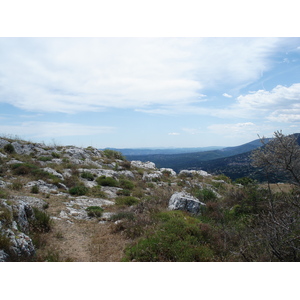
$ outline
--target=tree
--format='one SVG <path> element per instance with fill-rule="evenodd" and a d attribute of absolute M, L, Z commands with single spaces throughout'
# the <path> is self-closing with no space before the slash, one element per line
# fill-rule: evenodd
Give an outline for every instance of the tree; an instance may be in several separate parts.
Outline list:
<path fill-rule="evenodd" d="M 251 158 L 253 166 L 261 168 L 265 171 L 268 179 L 271 174 L 282 172 L 290 177 L 293 183 L 300 186 L 300 147 L 297 141 L 298 135 L 290 135 L 286 136 L 280 131 L 276 131 L 274 134 L 274 139 L 267 143 L 261 137 L 262 147 L 254 151 Z"/>

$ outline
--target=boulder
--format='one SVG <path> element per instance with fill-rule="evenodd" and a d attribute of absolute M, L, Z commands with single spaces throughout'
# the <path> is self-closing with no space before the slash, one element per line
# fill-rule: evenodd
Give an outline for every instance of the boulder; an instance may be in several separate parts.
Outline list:
<path fill-rule="evenodd" d="M 185 192 L 176 192 L 170 197 L 168 208 L 171 210 L 184 210 L 193 214 L 198 214 L 200 211 L 201 206 L 205 206 L 205 203 L 200 202 L 198 199 L 191 195 Z"/>
<path fill-rule="evenodd" d="M 207 171 L 199 170 L 200 171 L 192 170 L 181 170 L 179 174 L 180 175 L 189 176 L 187 177 L 192 177 L 196 175 L 198 175 L 206 177 L 210 176 L 212 175 L 206 172 Z"/>
<path fill-rule="evenodd" d="M 151 162 L 147 161 L 149 162 L 133 161 L 131 161 L 131 166 L 138 168 L 149 169 L 156 169 L 155 163 Z"/>

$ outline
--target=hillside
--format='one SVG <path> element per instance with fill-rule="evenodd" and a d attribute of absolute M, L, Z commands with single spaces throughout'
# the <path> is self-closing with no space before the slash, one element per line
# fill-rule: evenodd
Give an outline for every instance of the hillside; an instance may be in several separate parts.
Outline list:
<path fill-rule="evenodd" d="M 292 239 L 292 245 L 286 237 L 293 236 L 299 231 L 298 208 L 293 206 L 293 199 L 298 199 L 299 191 L 289 184 L 272 187 L 272 208 L 270 208 L 270 191 L 262 185 L 251 184 L 237 185 L 224 175 L 214 176 L 202 170 L 183 170 L 178 174 L 173 169 L 157 168 L 153 162 L 127 161 L 120 152 L 109 150 L 102 151 L 91 147 L 86 148 L 40 144 L 0 137 L 0 261 L 30 261 L 34 262 L 49 261 L 73 262 L 120 261 L 164 261 L 168 262 L 187 261 L 225 262 L 232 261 L 300 261 L 298 239 Z M 276 240 L 272 239 L 276 233 Z"/>
<path fill-rule="evenodd" d="M 179 154 L 169 155 L 161 154 L 163 155 L 126 155 L 127 160 L 131 160 L 152 161 L 158 166 L 162 167 L 171 168 L 178 172 L 183 169 L 200 169 L 204 161 L 209 161 L 219 159 L 236 155 L 248 152 L 257 148 L 261 146 L 261 143 L 259 139 L 247 143 L 239 146 L 233 147 L 227 147 L 222 149 L 190 153 Z M 270 139 L 266 139 L 267 143 Z"/>

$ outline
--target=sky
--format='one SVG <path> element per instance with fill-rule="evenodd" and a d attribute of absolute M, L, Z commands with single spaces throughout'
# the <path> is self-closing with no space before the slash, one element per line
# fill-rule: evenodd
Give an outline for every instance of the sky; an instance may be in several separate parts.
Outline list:
<path fill-rule="evenodd" d="M 0 37 L 0 135 L 17 136 L 23 139 L 38 142 L 84 146 L 126 148 L 149 147 L 182 147 L 235 146 L 257 139 L 258 135 L 269 137 L 277 130 L 282 130 L 285 134 L 300 132 L 300 38 L 228 37 L 144 37 L 96 37 Z"/>

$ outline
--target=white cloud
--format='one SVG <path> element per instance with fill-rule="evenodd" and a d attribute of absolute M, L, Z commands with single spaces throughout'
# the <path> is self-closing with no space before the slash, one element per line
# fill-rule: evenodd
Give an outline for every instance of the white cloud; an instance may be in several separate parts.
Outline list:
<path fill-rule="evenodd" d="M 118 108 L 134 108 L 146 111 L 151 110 L 163 107 L 191 106 L 199 102 L 203 95 L 201 91 L 205 88 L 211 88 L 219 84 L 228 84 L 229 88 L 244 84 L 259 78 L 262 70 L 268 70 L 271 63 L 268 58 L 270 53 L 278 48 L 284 39 L 270 38 L 158 38 L 36 38 L 9 39 L 2 38 L 0 42 L 1 52 L 0 62 L 1 66 L 0 75 L 0 102 L 6 102 L 24 110 L 42 112 L 55 112 L 74 113 L 84 111 L 100 111 L 109 107 Z"/>
<path fill-rule="evenodd" d="M 223 96 L 228 98 L 232 98 L 232 95 L 226 94 L 228 93 L 223 93 Z"/>
<path fill-rule="evenodd" d="M 169 135 L 176 136 L 180 135 L 180 133 L 174 132 L 170 133 L 167 134 Z"/>
<path fill-rule="evenodd" d="M 233 107 L 233 111 L 244 111 L 248 116 L 250 115 L 260 117 L 263 115 L 267 120 L 281 122 L 290 122 L 299 121 L 300 111 L 300 83 L 296 83 L 288 87 L 280 85 L 277 86 L 270 91 L 263 90 L 259 90 L 255 92 L 252 92 L 246 95 L 240 96 L 237 99 L 237 104 Z"/>
<path fill-rule="evenodd" d="M 24 122 L 17 125 L 0 125 L 0 134 L 15 134 L 23 137 L 28 137 L 28 136 L 36 138 L 49 137 L 53 138 L 57 137 L 72 136 L 82 136 L 102 134 L 106 133 L 110 133 L 114 131 L 114 127 L 96 126 L 92 126 L 74 123 L 67 123 L 45 122 Z"/>

